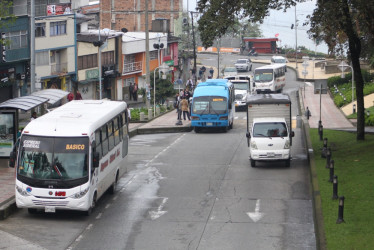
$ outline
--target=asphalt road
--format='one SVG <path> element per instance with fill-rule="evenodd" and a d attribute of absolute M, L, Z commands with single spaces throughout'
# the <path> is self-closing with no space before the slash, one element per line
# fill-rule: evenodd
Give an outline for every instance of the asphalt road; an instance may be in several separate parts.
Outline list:
<path fill-rule="evenodd" d="M 226 133 L 219 131 L 207 131 L 197 134 L 193 132 L 169 134 L 138 135 L 130 139 L 129 153 L 126 163 L 129 171 L 120 181 L 115 195 L 106 194 L 98 203 L 93 214 L 89 218 L 75 212 L 29 215 L 26 209 L 22 209 L 4 221 L 0 221 L 0 230 L 37 249 L 208 249 L 316 249 L 309 170 L 302 134 L 300 128 L 294 128 L 295 134 L 292 149 L 293 158 L 290 168 L 286 168 L 283 162 L 277 163 L 259 163 L 256 168 L 251 168 L 248 159 L 248 149 L 245 135 L 246 127 L 245 112 L 237 112 L 235 116 L 234 128 Z M 294 113 L 297 111 L 296 92 L 299 83 L 290 80 L 293 74 L 290 70 L 287 74 L 288 85 L 284 92 L 291 93 Z M 21 247 L 17 249 L 31 249 Z"/>

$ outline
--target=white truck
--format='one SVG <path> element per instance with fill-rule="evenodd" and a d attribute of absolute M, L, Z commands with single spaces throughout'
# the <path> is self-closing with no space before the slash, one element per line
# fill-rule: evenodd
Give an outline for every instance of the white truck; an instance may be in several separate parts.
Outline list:
<path fill-rule="evenodd" d="M 294 137 L 294 133 L 292 130 L 291 102 L 290 97 L 286 94 L 259 94 L 247 96 L 247 132 L 246 134 L 250 153 L 250 160 L 252 168 L 256 166 L 256 161 L 284 161 L 287 167 L 290 167 L 291 153 L 292 137 Z"/>

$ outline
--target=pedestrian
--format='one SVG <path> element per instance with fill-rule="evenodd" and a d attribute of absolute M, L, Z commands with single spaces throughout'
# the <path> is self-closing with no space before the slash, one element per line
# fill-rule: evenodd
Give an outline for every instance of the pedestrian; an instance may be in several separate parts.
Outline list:
<path fill-rule="evenodd" d="M 138 88 L 136 83 L 134 83 L 133 92 L 133 97 L 134 101 L 137 101 L 137 94 Z"/>
<path fill-rule="evenodd" d="M 189 89 L 191 89 L 193 84 L 193 82 L 191 78 L 189 78 L 186 84 L 186 87 Z"/>
<path fill-rule="evenodd" d="M 182 111 L 181 100 L 184 98 L 179 96 L 178 99 L 178 109 L 177 107 L 178 115 L 178 121 L 181 121 L 181 117 Z"/>
<path fill-rule="evenodd" d="M 34 111 L 31 116 L 30 121 L 32 121 L 36 119 L 37 117 L 37 113 Z"/>
<path fill-rule="evenodd" d="M 209 71 L 211 78 L 213 78 L 214 70 L 212 66 Z"/>
<path fill-rule="evenodd" d="M 83 99 L 79 91 L 79 90 L 76 91 L 75 100 L 82 100 Z"/>
<path fill-rule="evenodd" d="M 67 97 L 67 99 L 69 102 L 73 100 L 74 100 L 74 96 L 73 92 L 70 92 Z"/>
<path fill-rule="evenodd" d="M 186 97 L 182 99 L 181 102 L 181 107 L 183 114 L 183 119 L 186 120 L 186 114 L 189 121 L 190 119 L 189 108 L 189 104 Z"/>
<path fill-rule="evenodd" d="M 202 78 L 203 72 L 201 68 L 199 70 L 199 78 Z"/>
<path fill-rule="evenodd" d="M 309 119 L 309 118 L 311 115 L 311 113 L 308 107 L 306 107 L 305 114 L 305 115 L 307 119 L 308 121 Z"/>
<path fill-rule="evenodd" d="M 130 81 L 129 90 L 129 96 L 130 102 L 133 98 L 133 88 L 134 88 L 132 83 Z"/>

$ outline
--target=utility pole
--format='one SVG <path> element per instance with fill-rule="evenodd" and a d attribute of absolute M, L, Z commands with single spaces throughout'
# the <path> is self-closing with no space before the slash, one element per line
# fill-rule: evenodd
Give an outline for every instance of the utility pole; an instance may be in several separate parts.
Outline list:
<path fill-rule="evenodd" d="M 149 37 L 148 18 L 148 0 L 145 0 L 145 27 L 146 39 L 145 43 L 146 47 L 146 87 L 146 105 L 149 110 L 150 104 L 150 99 L 148 99 L 148 95 L 150 98 L 150 67 L 149 48 Z"/>
<path fill-rule="evenodd" d="M 35 92 L 35 46 L 35 0 L 31 0 L 30 24 L 30 84 L 31 88 L 30 89 L 31 93 Z"/>
<path fill-rule="evenodd" d="M 297 56 L 298 53 L 297 48 L 298 47 L 297 44 L 297 27 L 298 25 L 297 20 L 298 22 L 297 18 L 296 3 L 295 6 L 295 40 L 296 44 L 295 49 L 296 65 L 296 70 L 298 69 L 298 65 Z"/>
<path fill-rule="evenodd" d="M 195 38 L 194 25 L 194 21 L 193 17 L 194 13 L 199 13 L 197 12 L 193 12 L 191 11 L 192 25 L 193 42 L 193 55 L 194 59 L 193 74 L 195 84 L 197 83 L 196 70 L 197 72 L 196 65 L 196 43 Z"/>

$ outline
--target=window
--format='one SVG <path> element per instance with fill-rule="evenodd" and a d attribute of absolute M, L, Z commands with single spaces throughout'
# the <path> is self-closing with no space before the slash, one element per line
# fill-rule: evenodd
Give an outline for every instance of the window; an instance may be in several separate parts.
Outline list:
<path fill-rule="evenodd" d="M 56 36 L 66 34 L 66 21 L 60 21 L 58 22 L 51 22 L 50 25 L 50 36 Z"/>
<path fill-rule="evenodd" d="M 102 151 L 101 136 L 101 132 L 102 131 L 98 130 L 96 131 L 95 132 L 95 138 L 96 146 L 95 151 L 99 153 L 99 159 L 101 159 L 102 155 Z"/>
<path fill-rule="evenodd" d="M 43 52 L 38 52 L 34 55 L 36 55 L 36 65 L 38 66 L 49 65 L 49 51 L 41 51 Z"/>
<path fill-rule="evenodd" d="M 108 143 L 108 139 L 107 126 L 105 125 L 103 125 L 101 129 L 102 143 L 103 156 L 107 154 L 108 152 L 108 147 L 109 149 Z"/>
<path fill-rule="evenodd" d="M 35 37 L 45 37 L 46 35 L 45 33 L 46 23 L 35 23 Z"/>
<path fill-rule="evenodd" d="M 114 121 L 114 141 L 115 145 L 118 145 L 119 141 L 120 143 L 121 137 L 120 139 L 119 123 L 119 117 L 115 117 L 113 121 Z"/>
<path fill-rule="evenodd" d="M 103 52 L 101 56 L 102 56 L 102 65 L 111 65 L 115 64 L 114 57 L 114 51 L 109 51 L 107 52 Z"/>
<path fill-rule="evenodd" d="M 78 59 L 78 70 L 86 69 L 91 68 L 97 67 L 98 63 L 97 56 L 97 54 L 90 54 L 92 55 L 79 56 Z"/>
<path fill-rule="evenodd" d="M 114 138 L 113 123 L 112 121 L 111 121 L 107 123 L 108 132 L 109 142 L 109 151 L 113 149 L 114 147 Z"/>
<path fill-rule="evenodd" d="M 6 44 L 6 49 L 9 50 L 15 49 L 26 48 L 27 47 L 28 39 L 27 40 L 28 32 L 25 30 L 21 31 L 18 31 L 5 33 L 5 39 L 9 40 L 9 44 L 7 46 Z"/>
<path fill-rule="evenodd" d="M 158 59 L 158 51 L 150 51 L 149 54 L 150 60 L 153 60 Z"/>

